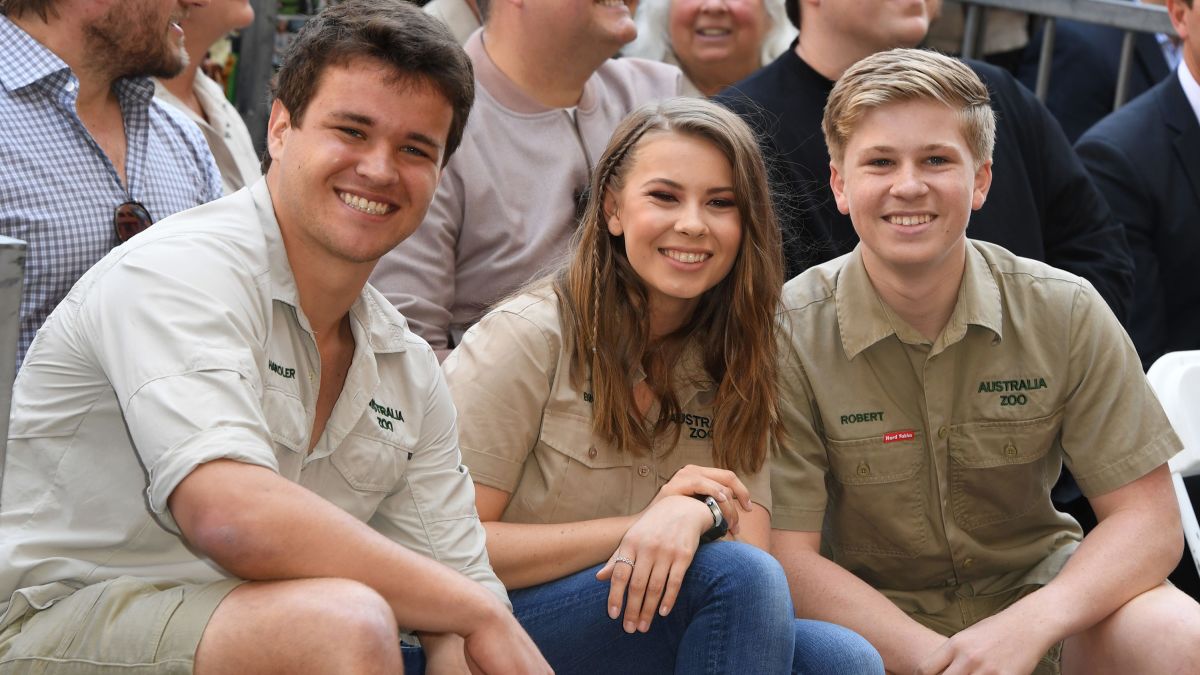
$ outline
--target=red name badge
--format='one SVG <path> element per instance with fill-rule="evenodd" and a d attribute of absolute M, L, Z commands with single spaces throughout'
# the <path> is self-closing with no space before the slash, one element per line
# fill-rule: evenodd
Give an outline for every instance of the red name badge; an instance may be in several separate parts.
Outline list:
<path fill-rule="evenodd" d="M 883 437 L 883 442 L 886 443 L 901 441 L 913 440 L 915 437 L 915 430 L 901 430 L 903 431 L 886 432 Z"/>

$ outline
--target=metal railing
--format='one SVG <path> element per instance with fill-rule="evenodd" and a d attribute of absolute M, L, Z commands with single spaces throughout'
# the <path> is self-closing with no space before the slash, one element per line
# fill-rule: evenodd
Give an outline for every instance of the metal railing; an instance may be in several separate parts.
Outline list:
<path fill-rule="evenodd" d="M 968 59 L 978 55 L 984 29 L 986 8 L 996 8 L 1026 12 L 1044 19 L 1035 93 L 1044 102 L 1050 83 L 1050 75 L 1054 45 L 1056 19 L 1068 19 L 1112 27 L 1125 31 L 1122 47 L 1113 109 L 1117 109 L 1125 102 L 1134 49 L 1134 37 L 1137 32 L 1175 34 L 1164 7 L 1117 0 L 960 0 L 966 11 L 961 54 Z"/>

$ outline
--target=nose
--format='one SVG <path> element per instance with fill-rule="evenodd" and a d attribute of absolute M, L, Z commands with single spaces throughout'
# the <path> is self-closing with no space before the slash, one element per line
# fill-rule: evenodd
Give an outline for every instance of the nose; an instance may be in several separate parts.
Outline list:
<path fill-rule="evenodd" d="M 385 143 L 378 143 L 363 152 L 356 166 L 356 173 L 374 185 L 388 185 L 394 183 L 398 180 L 398 172 L 395 159 L 391 148 Z"/>
<path fill-rule="evenodd" d="M 913 199 L 921 196 L 928 192 L 928 186 L 920 172 L 920 168 L 911 163 L 906 162 L 899 167 L 890 191 L 893 196 L 904 199 Z"/>
<path fill-rule="evenodd" d="M 690 237 L 698 237 L 703 236 L 707 233 L 708 227 L 704 219 L 704 215 L 701 209 L 698 205 L 692 205 L 684 208 L 675 222 L 674 229 L 676 232 Z"/>
<path fill-rule="evenodd" d="M 702 0 L 701 11 L 712 12 L 718 12 L 726 9 L 726 0 Z"/>

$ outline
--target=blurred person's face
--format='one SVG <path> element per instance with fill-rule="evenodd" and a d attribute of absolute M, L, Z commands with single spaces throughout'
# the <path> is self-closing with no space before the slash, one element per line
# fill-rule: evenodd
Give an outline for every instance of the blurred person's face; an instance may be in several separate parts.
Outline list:
<path fill-rule="evenodd" d="M 1189 4 L 1183 0 L 1167 0 L 1167 9 L 1174 27 L 1181 41 L 1183 58 L 1190 72 L 1194 78 L 1200 79 L 1200 8 L 1195 7 L 1195 0 Z"/>
<path fill-rule="evenodd" d="M 927 0 L 821 0 L 820 10 L 826 26 L 851 39 L 861 48 L 867 48 L 873 53 L 899 47 L 916 47 L 924 38 L 929 28 L 929 17 Z"/>
<path fill-rule="evenodd" d="M 573 48 L 582 43 L 601 45 L 614 54 L 623 46 L 637 37 L 637 29 L 633 17 L 638 5 L 638 0 L 525 0 L 525 8 L 533 25 L 543 26 L 545 30 L 553 32 L 564 44 Z"/>
<path fill-rule="evenodd" d="M 249 0 L 212 0 L 207 8 L 192 10 L 183 23 L 185 35 L 190 39 L 193 34 L 215 34 L 220 35 L 249 26 L 254 20 L 255 15 L 254 10 Z"/>
<path fill-rule="evenodd" d="M 722 85 L 728 85 L 748 75 L 761 65 L 761 48 L 770 22 L 762 0 L 673 0 L 670 6 L 668 30 L 672 48 L 684 69 L 692 79 L 713 79 L 702 75 L 706 70 L 738 71 L 739 75 L 724 76 Z"/>
<path fill-rule="evenodd" d="M 187 55 L 183 48 L 184 32 L 182 25 L 190 10 L 207 6 L 210 0 L 115 0 L 98 20 L 87 25 L 85 29 L 91 55 L 108 63 L 110 71 L 117 77 L 142 76 L 169 78 L 179 74 L 187 63 Z"/>

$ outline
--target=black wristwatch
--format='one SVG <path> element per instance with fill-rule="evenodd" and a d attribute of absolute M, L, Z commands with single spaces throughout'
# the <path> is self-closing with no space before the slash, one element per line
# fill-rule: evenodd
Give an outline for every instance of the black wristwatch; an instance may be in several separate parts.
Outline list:
<path fill-rule="evenodd" d="M 712 512 L 714 523 L 712 527 L 701 535 L 700 540 L 700 544 L 711 542 L 724 536 L 728 530 L 728 523 L 725 519 L 718 503 L 712 496 L 704 495 L 695 495 L 695 498 L 704 502 Z"/>

